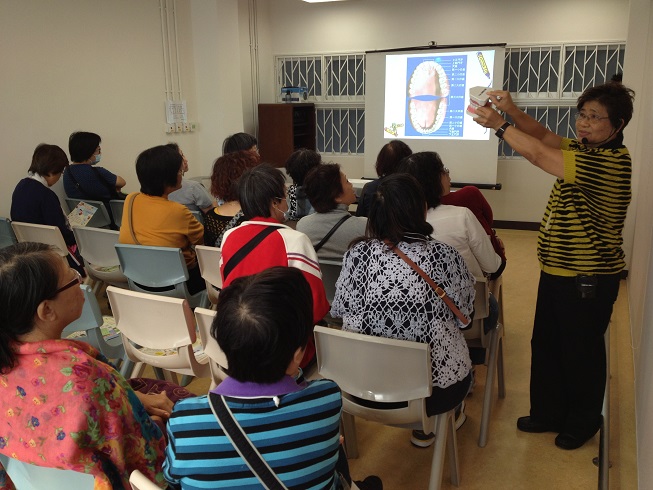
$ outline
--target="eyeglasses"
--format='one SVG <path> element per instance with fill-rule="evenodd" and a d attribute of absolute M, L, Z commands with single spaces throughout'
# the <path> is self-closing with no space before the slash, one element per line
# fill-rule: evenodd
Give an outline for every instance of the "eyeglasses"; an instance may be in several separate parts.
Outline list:
<path fill-rule="evenodd" d="M 48 299 L 51 299 L 55 297 L 60 293 L 76 285 L 81 284 L 82 280 L 82 278 L 81 274 L 77 271 L 73 269 L 71 269 L 74 273 L 75 274 L 75 278 L 66 284 L 55 291 Z"/>
<path fill-rule="evenodd" d="M 443 167 L 443 173 L 447 175 L 451 174 L 450 173 L 450 170 L 446 167 Z"/>
<path fill-rule="evenodd" d="M 581 112 L 577 112 L 574 116 L 576 120 L 587 121 L 591 124 L 593 124 L 597 123 L 601 120 L 605 119 L 609 119 L 609 116 L 602 117 L 595 114 L 588 114 Z"/>

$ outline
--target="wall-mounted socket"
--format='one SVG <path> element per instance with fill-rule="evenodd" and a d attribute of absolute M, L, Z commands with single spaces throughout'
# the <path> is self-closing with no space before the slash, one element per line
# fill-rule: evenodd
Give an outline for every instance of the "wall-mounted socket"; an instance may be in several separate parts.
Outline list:
<path fill-rule="evenodd" d="M 184 122 L 183 125 L 183 131 L 186 132 L 191 132 L 191 123 L 187 122 Z"/>
<path fill-rule="evenodd" d="M 164 127 L 164 130 L 166 134 L 174 133 L 176 129 L 176 128 L 175 124 L 170 123 L 166 123 Z"/>
<path fill-rule="evenodd" d="M 183 132 L 184 130 L 183 123 L 179 122 L 177 122 L 175 126 L 175 131 L 178 132 Z"/>

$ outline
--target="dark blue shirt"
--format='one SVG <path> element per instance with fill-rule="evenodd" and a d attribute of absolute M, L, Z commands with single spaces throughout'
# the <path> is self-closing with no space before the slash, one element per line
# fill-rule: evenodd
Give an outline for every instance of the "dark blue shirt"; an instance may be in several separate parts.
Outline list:
<path fill-rule="evenodd" d="M 117 176 L 111 172 L 101 167 L 94 167 L 88 164 L 75 164 L 67 167 L 63 176 L 63 182 L 66 195 L 70 198 L 108 201 L 114 197 L 109 188 L 115 189 Z M 80 187 L 77 187 L 71 177 L 71 172 Z M 95 170 L 103 177 L 106 183 L 101 180 Z"/>

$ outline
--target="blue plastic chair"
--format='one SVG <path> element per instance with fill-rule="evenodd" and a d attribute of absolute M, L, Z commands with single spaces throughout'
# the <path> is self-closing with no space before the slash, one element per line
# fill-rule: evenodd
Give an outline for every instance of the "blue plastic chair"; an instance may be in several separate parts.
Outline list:
<path fill-rule="evenodd" d="M 7 472 L 12 480 L 16 488 L 20 490 L 68 490 L 72 489 L 81 490 L 93 490 L 95 478 L 92 475 L 74 471 L 37 466 L 14 459 L 0 453 L 0 462 Z"/>
<path fill-rule="evenodd" d="M 109 200 L 109 204 L 114 221 L 115 225 L 120 229 L 122 221 L 124 206 L 124 200 Z"/>
<path fill-rule="evenodd" d="M 7 218 L 2 217 L 0 220 L 0 249 L 10 246 L 17 243 L 17 240 L 14 232 L 11 226 L 11 221 Z"/>
<path fill-rule="evenodd" d="M 71 212 L 76 207 L 78 203 L 82 202 L 98 208 L 86 226 L 98 228 L 106 228 L 111 227 L 112 223 L 111 218 L 103 201 L 71 198 L 66 198 L 65 200 Z"/>

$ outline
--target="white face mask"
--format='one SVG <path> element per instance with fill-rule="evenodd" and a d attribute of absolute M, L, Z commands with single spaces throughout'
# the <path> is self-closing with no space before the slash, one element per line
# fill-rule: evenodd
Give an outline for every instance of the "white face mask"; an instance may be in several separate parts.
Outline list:
<path fill-rule="evenodd" d="M 282 211 L 275 205 L 272 206 L 280 213 L 282 213 L 283 217 L 283 220 L 280 222 L 284 223 L 288 221 L 289 219 L 289 213 L 287 210 L 286 212 Z"/>

